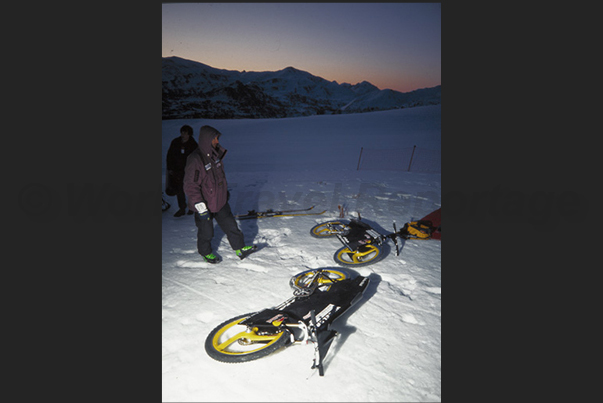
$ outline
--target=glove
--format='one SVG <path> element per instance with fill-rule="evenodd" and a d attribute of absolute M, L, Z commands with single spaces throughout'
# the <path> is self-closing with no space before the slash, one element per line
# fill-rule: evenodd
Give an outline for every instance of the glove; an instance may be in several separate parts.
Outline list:
<path fill-rule="evenodd" d="M 209 212 L 205 203 L 203 202 L 201 202 L 194 205 L 199 215 L 202 219 L 209 219 Z"/>

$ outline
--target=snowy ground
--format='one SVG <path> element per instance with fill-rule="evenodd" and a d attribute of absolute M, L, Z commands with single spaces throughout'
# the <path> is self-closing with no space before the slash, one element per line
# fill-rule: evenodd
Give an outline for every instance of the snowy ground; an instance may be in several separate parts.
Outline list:
<path fill-rule="evenodd" d="M 217 225 L 213 248 L 224 260 L 218 265 L 205 264 L 196 251 L 196 229 L 192 216 L 172 217 L 177 207 L 176 197 L 164 197 L 173 205 L 162 217 L 162 401 L 441 401 L 441 241 L 406 241 L 398 258 L 392 242 L 388 256 L 376 264 L 356 269 L 357 273 L 370 278 L 371 282 L 363 300 L 333 325 L 340 332 L 325 361 L 325 376 L 321 377 L 311 368 L 314 351 L 313 345 L 295 345 L 260 360 L 239 364 L 226 364 L 212 360 L 204 351 L 204 339 L 214 327 L 233 316 L 277 305 L 292 295 L 288 282 L 292 275 L 311 268 L 334 267 L 333 254 L 341 245 L 337 239 L 315 239 L 308 234 L 313 225 L 338 217 L 337 205 L 344 205 L 350 217 L 360 212 L 364 220 L 383 233 L 392 232 L 394 219 L 399 227 L 407 221 L 420 218 L 441 206 L 441 174 L 396 171 L 356 171 L 360 147 L 393 149 L 411 146 L 440 149 L 441 131 L 441 106 L 430 106 L 409 109 L 361 114 L 254 120 L 163 120 L 163 155 L 183 124 L 190 124 L 196 133 L 203 124 L 212 125 L 222 132 L 221 143 L 229 152 L 224 160 L 231 195 L 230 205 L 236 214 L 252 209 L 300 208 L 316 205 L 315 211 L 328 210 L 323 215 L 239 221 L 247 243 L 260 245 L 259 251 L 242 261 L 235 256 Z"/>

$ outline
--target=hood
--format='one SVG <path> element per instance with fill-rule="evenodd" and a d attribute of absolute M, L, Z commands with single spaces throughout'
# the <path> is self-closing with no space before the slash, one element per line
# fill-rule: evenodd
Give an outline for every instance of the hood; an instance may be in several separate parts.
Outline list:
<path fill-rule="evenodd" d="M 198 141 L 198 146 L 203 155 L 208 155 L 217 154 L 221 159 L 226 151 L 219 143 L 217 149 L 214 149 L 211 143 L 216 136 L 219 138 L 221 134 L 218 130 L 208 125 L 203 125 L 200 130 Z"/>

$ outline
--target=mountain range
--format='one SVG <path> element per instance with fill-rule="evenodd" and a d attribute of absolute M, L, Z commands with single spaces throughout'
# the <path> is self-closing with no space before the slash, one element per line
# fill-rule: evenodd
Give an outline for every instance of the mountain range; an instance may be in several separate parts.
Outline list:
<path fill-rule="evenodd" d="M 358 113 L 437 104 L 441 104 L 441 85 L 404 93 L 388 89 L 381 90 L 367 81 L 353 85 L 346 83 L 339 84 L 291 67 L 277 71 L 253 72 L 218 69 L 198 62 L 176 57 L 163 57 L 162 62 L 162 119 L 203 118 L 225 119 L 240 118 L 276 118 L 305 116 L 325 114 Z"/>

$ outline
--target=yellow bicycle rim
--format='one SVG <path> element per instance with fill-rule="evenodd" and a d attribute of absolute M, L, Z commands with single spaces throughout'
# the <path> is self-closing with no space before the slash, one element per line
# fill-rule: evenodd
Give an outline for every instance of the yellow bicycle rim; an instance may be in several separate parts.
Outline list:
<path fill-rule="evenodd" d="M 331 284 L 337 281 L 343 280 L 347 277 L 344 272 L 332 269 L 323 269 L 322 272 L 328 272 L 329 274 L 326 279 L 325 276 L 321 276 L 316 280 L 320 285 Z M 299 287 L 303 287 L 307 286 L 307 280 L 311 278 L 315 275 L 315 271 L 309 271 L 302 274 L 295 278 L 295 285 Z M 331 275 L 335 275 L 334 277 Z"/>
<path fill-rule="evenodd" d="M 329 236 L 337 232 L 333 232 L 332 230 L 328 228 L 327 224 L 332 225 L 341 225 L 343 228 L 346 225 L 340 222 L 330 222 L 317 227 L 313 230 L 313 233 L 318 236 Z"/>
<path fill-rule="evenodd" d="M 376 247 L 372 245 L 365 245 L 368 249 L 363 252 L 355 251 L 357 252 L 352 252 L 349 248 L 345 248 L 341 249 L 337 255 L 337 259 L 342 262 L 352 264 L 359 264 L 368 262 L 374 260 L 378 258 L 380 254 L 380 250 Z M 342 258 L 345 256 L 349 257 L 352 261 Z M 374 256 L 370 256 L 369 258 L 365 258 L 365 257 L 374 253 Z"/>
<path fill-rule="evenodd" d="M 226 340 L 220 341 L 222 336 L 227 332 L 231 330 L 241 322 L 247 318 L 243 317 L 236 320 L 224 326 L 216 333 L 212 339 L 212 344 L 215 349 L 222 354 L 235 355 L 243 355 L 256 352 L 269 346 L 281 338 L 285 333 L 281 332 L 273 335 L 260 335 L 256 334 L 257 328 L 253 328 L 249 333 L 246 327 L 241 326 L 242 331 L 238 332 L 235 331 L 233 335 L 228 335 Z M 240 346 L 239 341 L 243 341 L 249 345 L 258 345 L 258 347 L 247 350 L 239 351 L 230 348 Z"/>

